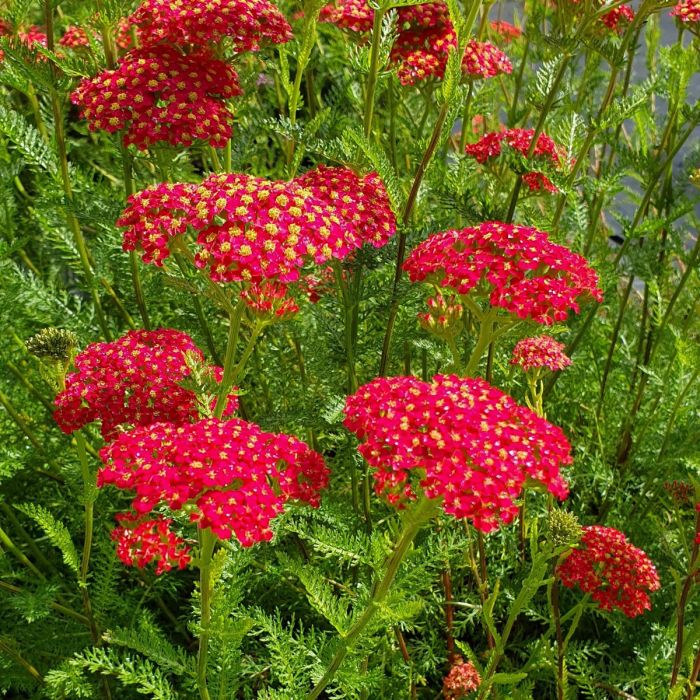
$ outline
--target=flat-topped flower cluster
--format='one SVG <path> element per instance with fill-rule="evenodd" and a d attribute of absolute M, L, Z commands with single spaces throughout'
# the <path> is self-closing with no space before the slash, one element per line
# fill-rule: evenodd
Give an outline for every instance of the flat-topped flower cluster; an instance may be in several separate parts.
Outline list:
<path fill-rule="evenodd" d="M 518 500 L 528 479 L 538 482 L 558 498 L 567 498 L 568 489 L 559 469 L 572 463 L 569 443 L 561 430 L 481 379 L 436 375 L 430 384 L 411 376 L 375 379 L 347 399 L 344 425 L 364 442 L 358 449 L 374 470 L 375 490 L 391 503 L 399 504 L 415 498 L 420 490 L 428 497 L 442 499 L 445 512 L 457 518 L 467 518 L 480 530 L 488 532 L 512 521 L 518 512 Z"/>

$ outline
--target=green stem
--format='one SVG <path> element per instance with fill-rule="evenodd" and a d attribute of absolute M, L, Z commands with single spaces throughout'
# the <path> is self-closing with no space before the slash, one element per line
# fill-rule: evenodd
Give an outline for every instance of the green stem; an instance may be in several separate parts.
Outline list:
<path fill-rule="evenodd" d="M 478 368 L 480 362 L 489 345 L 493 339 L 494 329 L 494 324 L 493 317 L 488 313 L 485 318 L 479 323 L 479 334 L 474 348 L 473 349 L 468 362 L 464 371 L 464 376 L 470 377 L 474 375 Z"/>
<path fill-rule="evenodd" d="M 129 254 L 130 269 L 135 298 L 144 328 L 149 331 L 151 327 L 150 320 L 146 305 L 140 274 L 138 256 L 136 251 L 132 250 Z M 120 138 L 120 147 L 122 163 L 125 192 L 127 200 L 135 191 L 132 160 L 125 145 Z"/>
<path fill-rule="evenodd" d="M 199 641 L 197 659 L 197 686 L 201 700 L 211 700 L 207 685 L 207 660 L 211 629 L 211 605 L 212 593 L 211 569 L 212 557 L 217 540 L 213 532 L 208 528 L 200 531 L 200 598 L 201 616 Z"/>
<path fill-rule="evenodd" d="M 691 588 L 695 580 L 697 569 L 698 556 L 700 552 L 700 545 L 696 539 L 690 559 L 688 572 L 677 605 L 676 615 L 677 621 L 676 628 L 676 645 L 670 685 L 671 691 L 677 683 L 682 661 L 684 641 L 685 608 L 687 603 Z M 695 532 L 700 534 L 700 511 L 698 511 L 696 517 Z"/>
<path fill-rule="evenodd" d="M 381 7 L 374 11 L 369 71 L 367 82 L 364 114 L 363 121 L 364 134 L 366 138 L 370 137 L 372 130 L 372 125 L 374 113 L 376 87 L 378 78 L 380 49 L 382 30 L 382 23 L 385 10 Z"/>
<path fill-rule="evenodd" d="M 230 321 L 229 332 L 224 363 L 224 372 L 219 391 L 214 411 L 214 416 L 220 419 L 224 412 L 228 396 L 233 385 L 234 377 L 234 362 L 235 352 L 239 336 L 242 316 L 245 304 L 244 300 L 239 300 L 233 312 L 230 316 Z"/>
<path fill-rule="evenodd" d="M 526 157 L 528 160 L 533 157 L 539 137 L 544 129 L 546 119 L 555 101 L 558 90 L 567 68 L 571 57 L 569 53 L 562 57 L 559 65 L 552 85 L 548 93 L 533 134 L 532 139 Z M 522 184 L 522 174 L 519 174 L 512 192 L 507 214 L 505 220 L 506 223 L 512 223 L 518 199 L 518 197 Z"/>
<path fill-rule="evenodd" d="M 383 344 L 379 370 L 379 376 L 385 376 L 388 367 L 392 335 L 398 311 L 399 302 L 398 297 L 398 287 L 401 279 L 406 247 L 406 228 L 414 207 L 423 177 L 438 144 L 449 109 L 449 103 L 445 102 L 442 106 L 435 124 L 430 141 L 419 166 L 415 174 L 411 189 L 402 216 L 402 229 L 399 235 L 396 261 L 392 291 L 392 297 Z"/>
<path fill-rule="evenodd" d="M 95 282 L 94 273 L 89 257 L 83 234 L 78 220 L 70 209 L 66 213 L 66 219 L 78 252 L 86 283 L 93 301 L 96 315 L 104 337 L 107 341 L 111 340 L 111 333 L 100 300 Z M 74 196 L 70 179 L 63 116 L 61 105 L 58 94 L 55 88 L 50 88 L 50 97 L 54 119 L 54 132 L 60 167 L 61 179 L 64 192 L 70 207 L 74 202 Z M 44 0 L 47 43 L 49 50 L 54 51 L 53 22 L 53 3 L 49 0 Z M 55 65 L 50 61 L 51 70 L 57 80 L 57 70 Z"/>
<path fill-rule="evenodd" d="M 100 639 L 100 632 L 94 618 L 88 587 L 89 564 L 93 539 L 94 519 L 95 477 L 91 471 L 88 463 L 85 438 L 79 429 L 75 434 L 78 457 L 80 464 L 84 490 L 83 496 L 84 504 L 84 539 L 79 576 L 79 585 L 81 589 L 85 613 L 88 619 L 93 643 L 98 643 Z"/>
<path fill-rule="evenodd" d="M 439 501 L 422 498 L 405 515 L 404 526 L 396 542 L 391 555 L 387 559 L 382 578 L 375 583 L 369 603 L 361 615 L 342 639 L 340 647 L 336 653 L 323 676 L 307 696 L 305 700 L 314 700 L 318 698 L 334 677 L 349 652 L 379 608 L 389 591 L 401 564 L 420 528 L 438 513 Z"/>

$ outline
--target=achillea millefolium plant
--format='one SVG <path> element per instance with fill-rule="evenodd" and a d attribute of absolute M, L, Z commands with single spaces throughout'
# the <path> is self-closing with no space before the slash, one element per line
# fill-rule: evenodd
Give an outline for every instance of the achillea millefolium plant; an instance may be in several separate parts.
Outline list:
<path fill-rule="evenodd" d="M 700 306 L 700 3 L 696 0 L 447 0 L 306 0 L 8 0 L 0 6 L 0 306 L 0 693 L 11 699 L 304 700 L 557 699 L 693 700 L 700 692 Z"/>

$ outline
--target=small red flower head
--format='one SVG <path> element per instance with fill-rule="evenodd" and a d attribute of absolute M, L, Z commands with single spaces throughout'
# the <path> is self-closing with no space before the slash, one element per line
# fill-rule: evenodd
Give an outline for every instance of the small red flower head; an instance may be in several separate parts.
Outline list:
<path fill-rule="evenodd" d="M 489 42 L 479 42 L 472 40 L 467 45 L 462 63 L 462 67 L 464 72 L 470 75 L 483 78 L 489 78 L 494 77 L 500 74 L 510 74 L 512 71 L 512 64 L 506 55 L 499 49 Z"/>
<path fill-rule="evenodd" d="M 473 291 L 485 295 L 491 290 L 488 299 L 491 305 L 503 308 L 519 317 L 547 325 L 566 319 L 570 310 L 579 311 L 579 301 L 589 297 L 601 302 L 602 296 L 597 275 L 584 258 L 564 247 L 551 242 L 546 233 L 533 228 L 498 222 L 487 222 L 474 227 L 434 234 L 414 249 L 403 266 L 412 282 L 426 281 L 438 287 L 448 288 L 463 296 Z"/>
<path fill-rule="evenodd" d="M 700 0 L 680 0 L 670 14 L 674 16 L 681 22 L 687 24 L 700 23 Z"/>
<path fill-rule="evenodd" d="M 226 37 L 231 37 L 238 52 L 258 50 L 261 41 L 268 40 L 275 43 L 285 43 L 292 38 L 291 27 L 278 9 L 267 0 L 179 0 L 175 2 L 168 0 L 144 0 L 128 20 L 138 26 L 141 45 L 149 46 L 163 42 L 181 46 L 186 45 L 200 46 L 219 43 Z"/>
<path fill-rule="evenodd" d="M 519 38 L 522 34 L 522 29 L 508 22 L 501 20 L 490 21 L 490 27 L 493 32 L 501 38 L 504 43 L 509 43 L 513 40 Z"/>
<path fill-rule="evenodd" d="M 634 20 L 635 15 L 633 9 L 628 5 L 621 5 L 615 8 L 614 8 L 602 16 L 601 20 L 606 27 L 619 33 L 623 30 L 624 26 Z"/>
<path fill-rule="evenodd" d="M 87 119 L 90 130 L 105 130 L 111 133 L 125 129 L 124 142 L 145 149 L 156 142 L 166 142 L 175 145 L 189 146 L 196 140 L 206 141 L 213 146 L 223 146 L 231 135 L 231 115 L 224 100 L 240 94 L 237 74 L 229 65 L 216 59 L 204 49 L 186 55 L 175 47 L 161 45 L 153 47 L 132 50 L 122 58 L 116 69 L 106 71 L 91 79 L 83 79 L 71 97 L 73 103 L 80 107 L 82 116 Z"/>
<path fill-rule="evenodd" d="M 488 133 L 477 142 L 466 147 L 465 152 L 482 164 L 493 158 L 498 157 L 502 151 L 502 146 L 504 142 L 511 148 L 527 157 L 535 133 L 533 129 L 510 129 L 497 132 Z M 565 158 L 564 149 L 556 144 L 547 134 L 540 134 L 537 139 L 536 145 L 532 155 L 534 163 L 539 159 L 550 163 L 553 168 L 560 169 Z M 557 189 L 546 176 L 536 172 L 524 173 L 523 180 L 532 191 L 546 190 L 550 192 L 557 192 Z"/>
<path fill-rule="evenodd" d="M 520 366 L 525 371 L 535 368 L 545 367 L 553 371 L 559 371 L 571 365 L 571 359 L 564 353 L 565 345 L 556 341 L 552 337 L 545 335 L 535 337 L 526 338 L 518 342 L 515 347 L 512 355 L 511 364 Z"/>
<path fill-rule="evenodd" d="M 583 535 L 578 548 L 573 550 L 557 568 L 557 573 L 564 585 L 570 588 L 577 584 L 584 593 L 589 593 L 602 610 L 610 611 L 615 607 L 631 618 L 651 609 L 649 593 L 660 589 L 660 581 L 654 565 L 644 551 L 631 544 L 623 533 L 613 528 L 600 526 L 583 527 Z"/>
<path fill-rule="evenodd" d="M 81 27 L 71 25 L 71 26 L 66 27 L 65 31 L 59 42 L 60 45 L 70 48 L 78 48 L 89 47 L 90 44 L 87 32 Z"/>
<path fill-rule="evenodd" d="M 366 0 L 341 0 L 343 1 L 327 5 L 321 9 L 319 16 L 319 21 L 334 24 L 340 28 L 349 31 L 358 33 L 371 31 L 373 25 L 374 11 L 369 5 Z"/>
<path fill-rule="evenodd" d="M 171 239 L 185 233 L 189 226 L 197 235 L 196 265 L 207 269 L 213 281 L 257 283 L 267 279 L 285 283 L 298 280 L 301 269 L 308 259 L 320 264 L 332 258 L 343 259 L 366 242 L 378 247 L 384 245 L 395 231 L 395 222 L 384 187 L 374 173 L 361 177 L 348 169 L 319 167 L 291 181 L 270 181 L 242 174 L 213 175 L 198 185 L 182 184 L 161 184 L 138 193 L 129 199 L 129 205 L 117 224 L 126 228 L 123 247 L 127 250 L 142 248 L 144 261 L 160 265 L 169 256 Z"/>
<path fill-rule="evenodd" d="M 183 570 L 191 560 L 190 549 L 183 540 L 170 530 L 171 519 L 160 517 L 154 519 L 141 521 L 128 514 L 123 514 L 116 517 L 121 524 L 112 531 L 112 539 L 117 543 L 117 556 L 126 565 L 142 568 L 155 561 L 156 565 L 155 573 L 158 575 L 175 567 Z"/>
<path fill-rule="evenodd" d="M 471 661 L 464 661 L 462 657 L 457 656 L 448 674 L 444 679 L 443 684 L 443 697 L 447 700 L 462 700 L 467 697 L 470 693 L 478 689 L 481 683 L 481 677 Z"/>
<path fill-rule="evenodd" d="M 538 481 L 560 499 L 568 496 L 567 486 L 559 470 L 572 462 L 569 443 L 561 430 L 481 379 L 436 375 L 431 384 L 412 377 L 379 378 L 362 387 L 346 401 L 344 425 L 364 442 L 358 449 L 374 470 L 375 491 L 397 505 L 414 498 L 419 486 L 428 498 L 443 498 L 443 511 L 457 518 L 467 518 L 480 530 L 488 532 L 512 521 L 518 511 L 516 501 L 521 495 L 527 479 Z"/>
<path fill-rule="evenodd" d="M 201 361 L 204 355 L 186 333 L 170 329 L 160 329 L 152 331 L 139 330 L 131 331 L 114 342 L 91 344 L 75 358 L 76 372 L 67 375 L 65 389 L 56 396 L 54 417 L 63 432 L 71 433 L 94 421 L 101 421 L 102 434 L 107 441 L 117 436 L 119 426 L 146 425 L 160 421 L 178 423 L 195 421 L 199 414 L 196 395 L 178 384 L 191 373 L 186 361 L 186 353 L 191 353 Z M 229 398 L 228 411 L 233 411 L 237 406 L 237 399 L 233 395 Z"/>
<path fill-rule="evenodd" d="M 98 488 L 109 484 L 136 494 L 131 504 L 135 514 L 126 516 L 135 521 L 145 518 L 155 509 L 166 506 L 173 511 L 185 510 L 200 528 L 210 528 L 221 540 L 235 536 L 245 547 L 272 538 L 270 521 L 278 515 L 289 500 L 301 500 L 315 507 L 319 505 L 320 493 L 328 484 L 328 471 L 321 456 L 295 437 L 264 432 L 257 425 L 234 418 L 229 420 L 206 419 L 190 424 L 157 423 L 123 433 L 99 453 L 104 464 L 98 475 Z"/>

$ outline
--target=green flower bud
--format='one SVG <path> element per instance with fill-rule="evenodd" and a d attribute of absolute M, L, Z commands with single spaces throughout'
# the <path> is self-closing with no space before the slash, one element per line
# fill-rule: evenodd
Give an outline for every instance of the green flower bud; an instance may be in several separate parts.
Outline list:
<path fill-rule="evenodd" d="M 574 547 L 580 540 L 582 535 L 582 528 L 578 520 L 574 514 L 563 510 L 552 509 L 548 517 L 546 529 L 546 537 L 555 549 L 564 546 Z"/>

